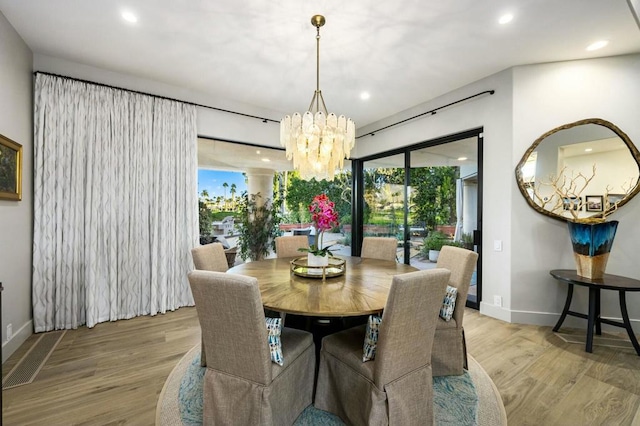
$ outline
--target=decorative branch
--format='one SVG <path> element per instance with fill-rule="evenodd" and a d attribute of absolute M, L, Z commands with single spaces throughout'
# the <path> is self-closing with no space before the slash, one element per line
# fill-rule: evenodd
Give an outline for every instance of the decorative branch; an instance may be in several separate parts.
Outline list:
<path fill-rule="evenodd" d="M 540 207 L 561 216 L 571 215 L 569 219 L 575 222 L 602 222 L 608 216 L 616 211 L 621 200 L 617 200 L 611 203 L 609 195 L 613 189 L 609 184 L 605 189 L 603 197 L 603 209 L 601 214 L 587 217 L 580 217 L 579 215 L 586 203 L 586 198 L 582 194 L 596 175 L 596 165 L 593 163 L 591 176 L 587 176 L 580 172 L 576 175 L 574 172 L 569 178 L 566 174 L 566 166 L 562 168 L 558 176 L 550 175 L 548 181 L 541 181 L 535 185 L 532 181 L 530 184 L 533 193 L 532 198 Z M 635 187 L 634 182 L 635 178 L 631 178 L 629 182 L 625 182 L 622 186 L 623 193 L 627 194 Z M 552 194 L 546 197 L 542 195 L 541 187 L 548 187 L 552 189 Z"/>

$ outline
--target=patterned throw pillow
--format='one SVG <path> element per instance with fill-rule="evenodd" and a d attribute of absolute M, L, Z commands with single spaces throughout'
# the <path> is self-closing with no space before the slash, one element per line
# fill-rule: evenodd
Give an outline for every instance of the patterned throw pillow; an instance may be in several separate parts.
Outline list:
<path fill-rule="evenodd" d="M 268 341 L 270 352 L 271 361 L 283 367 L 283 357 L 281 341 L 282 319 L 280 318 L 265 318 L 265 323 L 268 333 Z"/>
<path fill-rule="evenodd" d="M 455 307 L 457 292 L 457 288 L 448 285 L 441 309 L 440 310 L 439 316 L 446 321 L 450 321 L 452 317 Z"/>
<path fill-rule="evenodd" d="M 379 327 L 382 321 L 382 317 L 378 315 L 370 315 L 368 319 L 365 336 L 363 348 L 363 354 L 362 361 L 364 362 L 375 359 L 375 355 L 377 344 L 379 331 Z"/>

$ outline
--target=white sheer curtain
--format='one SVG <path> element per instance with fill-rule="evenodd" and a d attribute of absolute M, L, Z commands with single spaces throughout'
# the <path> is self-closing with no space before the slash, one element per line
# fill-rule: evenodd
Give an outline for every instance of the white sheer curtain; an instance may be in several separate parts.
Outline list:
<path fill-rule="evenodd" d="M 74 328 L 84 324 L 90 327 L 101 322 L 159 313 L 194 304 L 186 276 L 191 267 L 190 250 L 197 243 L 197 140 L 195 107 L 177 102 L 38 73 L 35 83 L 33 298 L 34 327 L 36 332 Z"/>

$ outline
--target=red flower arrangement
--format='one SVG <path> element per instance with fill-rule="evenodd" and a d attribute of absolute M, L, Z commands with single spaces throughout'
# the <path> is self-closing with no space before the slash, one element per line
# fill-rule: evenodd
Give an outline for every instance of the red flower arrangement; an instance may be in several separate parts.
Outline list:
<path fill-rule="evenodd" d="M 337 212 L 335 210 L 335 203 L 330 200 L 326 194 L 321 194 L 314 197 L 309 207 L 309 211 L 317 233 L 316 238 L 316 244 L 311 245 L 309 249 L 299 249 L 302 251 L 306 251 L 317 256 L 326 256 L 327 254 L 331 255 L 330 246 L 322 248 L 322 241 L 324 232 L 338 226 L 339 224 Z"/>

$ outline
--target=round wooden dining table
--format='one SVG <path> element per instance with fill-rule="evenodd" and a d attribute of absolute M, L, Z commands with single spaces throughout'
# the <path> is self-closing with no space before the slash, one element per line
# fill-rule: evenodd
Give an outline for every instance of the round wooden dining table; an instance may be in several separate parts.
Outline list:
<path fill-rule="evenodd" d="M 395 275 L 419 270 L 412 266 L 392 261 L 344 256 L 338 256 L 346 262 L 345 274 L 335 277 L 329 277 L 325 279 L 302 277 L 291 273 L 291 261 L 296 258 L 276 258 L 249 262 L 235 266 L 226 272 L 258 278 L 263 307 L 280 312 L 309 316 L 334 317 L 367 315 L 382 311 L 385 306 L 392 280 Z"/>

